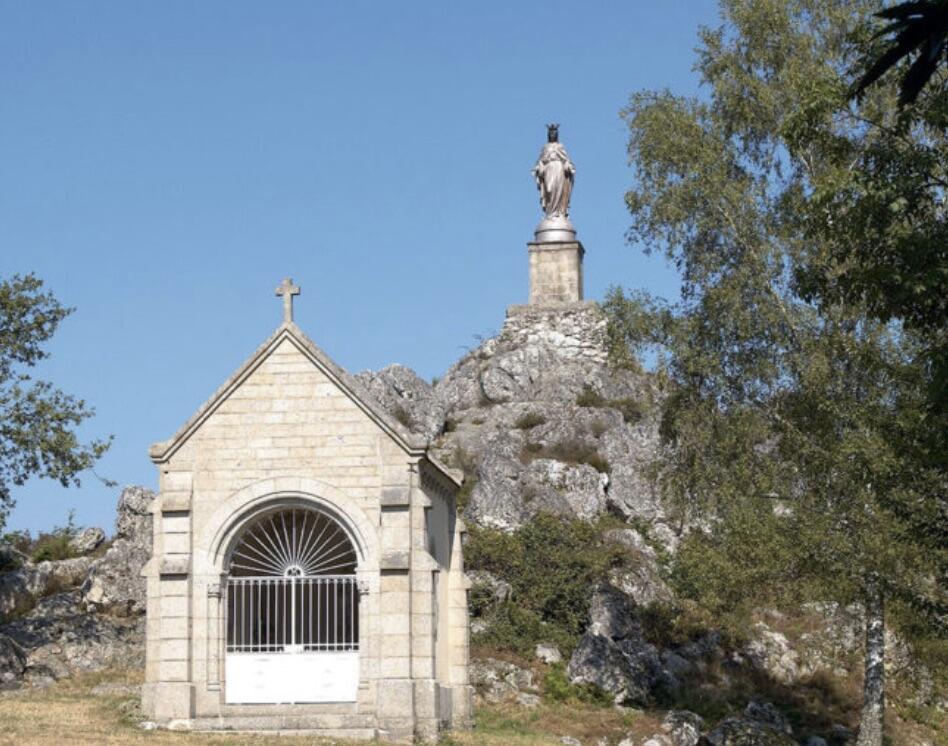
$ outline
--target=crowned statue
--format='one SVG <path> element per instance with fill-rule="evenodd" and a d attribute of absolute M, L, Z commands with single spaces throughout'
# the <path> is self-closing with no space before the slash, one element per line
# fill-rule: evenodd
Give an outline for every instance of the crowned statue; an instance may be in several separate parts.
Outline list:
<path fill-rule="evenodd" d="M 547 128 L 548 138 L 532 171 L 538 187 L 541 207 L 545 214 L 536 231 L 537 241 L 575 241 L 575 230 L 569 220 L 569 204 L 576 170 L 563 144 L 559 142 L 558 124 L 548 124 Z"/>

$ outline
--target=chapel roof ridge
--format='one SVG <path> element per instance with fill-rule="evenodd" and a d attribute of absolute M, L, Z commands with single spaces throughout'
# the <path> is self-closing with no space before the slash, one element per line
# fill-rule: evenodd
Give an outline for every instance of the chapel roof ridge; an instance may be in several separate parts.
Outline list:
<path fill-rule="evenodd" d="M 153 444 L 148 451 L 153 463 L 163 463 L 173 455 L 218 407 L 256 368 L 280 343 L 287 339 L 293 343 L 374 421 L 410 455 L 423 457 L 455 484 L 460 485 L 462 479 L 454 470 L 447 467 L 430 453 L 428 439 L 412 432 L 381 407 L 356 378 L 333 360 L 291 319 L 285 319 L 275 330 L 228 379 L 222 384 L 215 391 L 170 438 Z"/>

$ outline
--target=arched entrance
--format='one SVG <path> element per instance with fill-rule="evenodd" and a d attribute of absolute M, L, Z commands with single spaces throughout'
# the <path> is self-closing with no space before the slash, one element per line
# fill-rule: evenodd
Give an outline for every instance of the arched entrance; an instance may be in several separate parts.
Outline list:
<path fill-rule="evenodd" d="M 225 698 L 228 703 L 291 703 L 355 701 L 358 684 L 359 624 L 358 620 L 359 590 L 356 583 L 357 552 L 346 530 L 336 519 L 321 510 L 305 507 L 280 507 L 257 516 L 240 532 L 228 555 L 224 622 L 226 635 Z"/>

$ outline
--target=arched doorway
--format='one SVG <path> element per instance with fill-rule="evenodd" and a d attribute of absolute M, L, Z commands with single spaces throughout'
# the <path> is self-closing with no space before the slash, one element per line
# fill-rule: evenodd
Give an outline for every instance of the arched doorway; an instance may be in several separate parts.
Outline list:
<path fill-rule="evenodd" d="M 225 698 L 228 703 L 290 703 L 355 701 L 358 682 L 359 616 L 359 592 L 356 582 L 357 552 L 346 530 L 333 516 L 310 507 L 281 507 L 257 516 L 243 529 L 234 542 L 228 558 L 224 622 L 226 639 Z"/>

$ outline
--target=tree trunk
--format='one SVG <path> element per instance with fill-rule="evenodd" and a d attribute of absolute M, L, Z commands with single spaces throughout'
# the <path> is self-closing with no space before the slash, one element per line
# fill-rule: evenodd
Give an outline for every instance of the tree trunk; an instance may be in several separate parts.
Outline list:
<path fill-rule="evenodd" d="M 863 692 L 864 698 L 858 737 L 856 746 L 882 746 L 883 742 L 885 695 L 884 649 L 885 645 L 884 608 L 883 595 L 877 584 L 872 583 L 869 587 L 866 597 L 865 610 L 866 635 L 864 664 L 865 668 Z"/>

